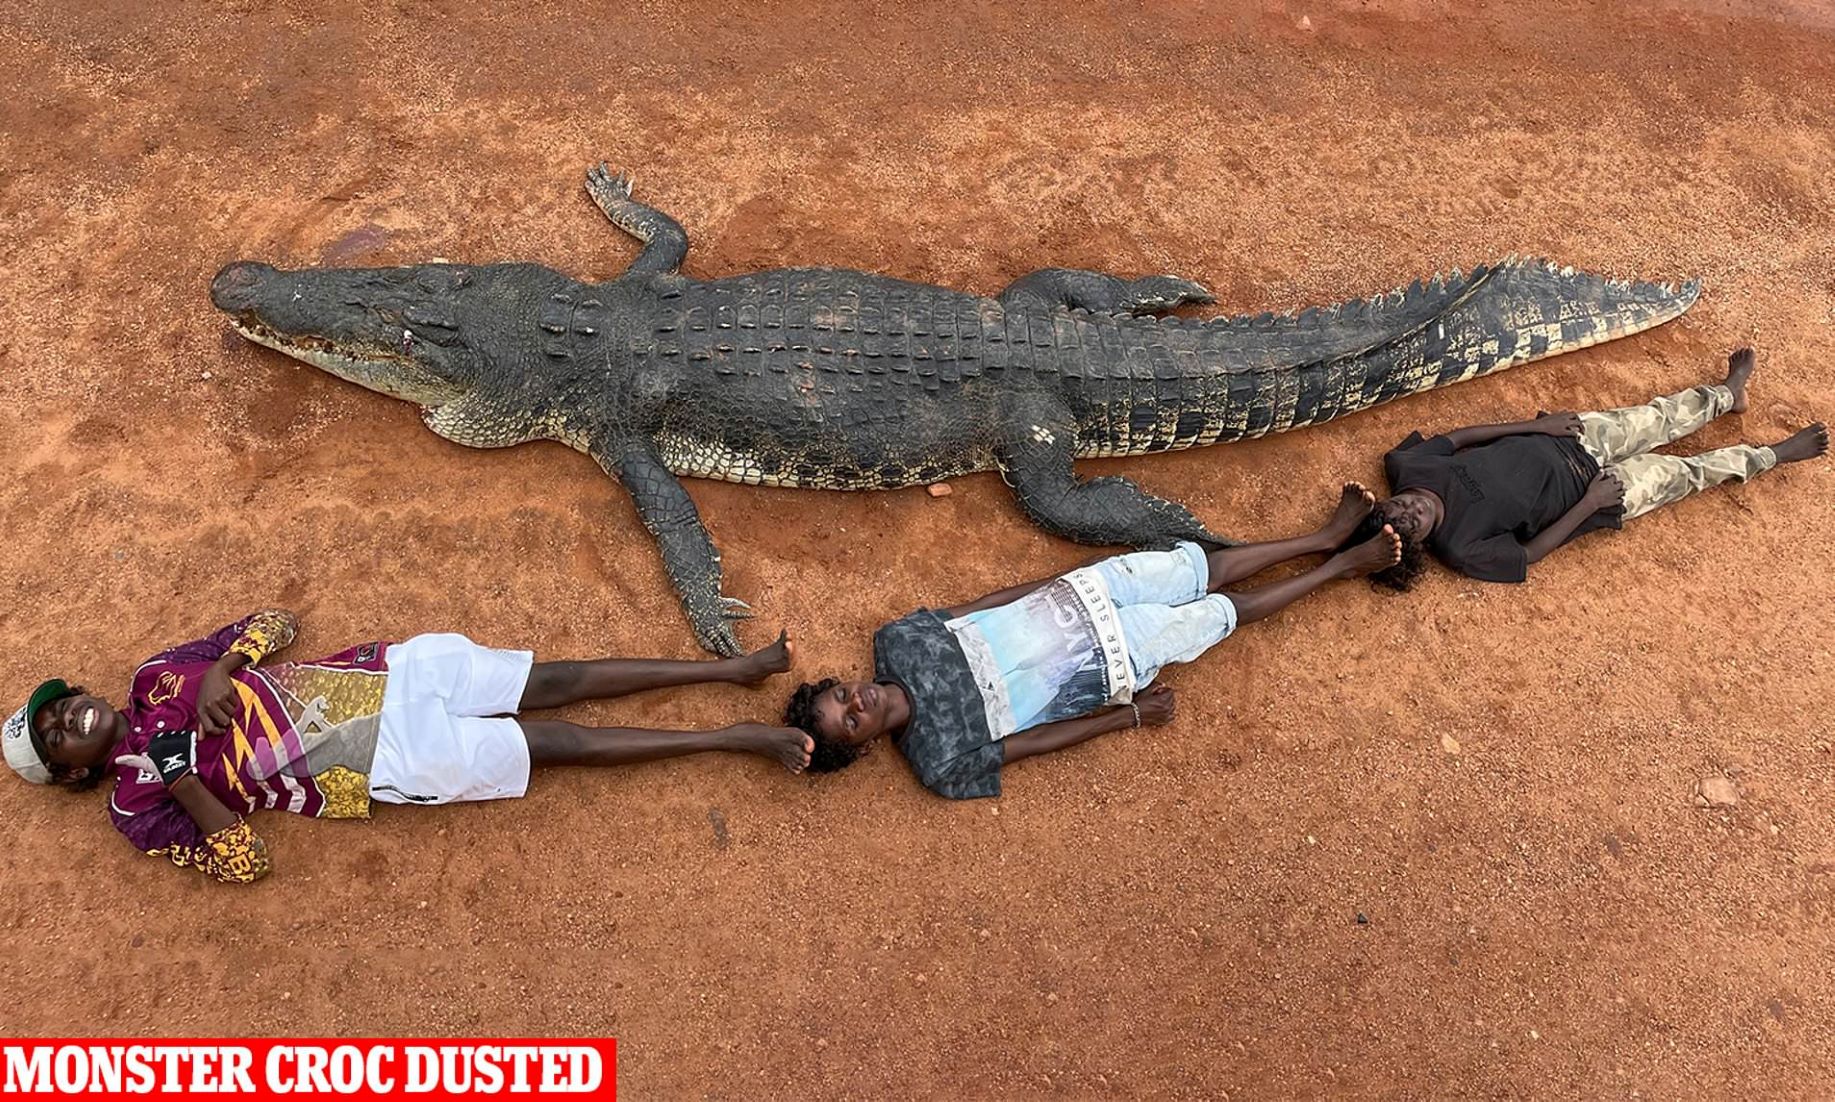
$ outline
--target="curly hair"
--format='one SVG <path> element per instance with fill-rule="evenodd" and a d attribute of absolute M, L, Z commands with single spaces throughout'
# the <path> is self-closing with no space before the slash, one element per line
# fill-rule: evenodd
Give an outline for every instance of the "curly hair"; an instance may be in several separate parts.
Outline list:
<path fill-rule="evenodd" d="M 1368 575 L 1372 586 L 1403 592 L 1410 590 L 1420 576 L 1427 568 L 1429 556 L 1422 542 L 1403 537 L 1401 556 L 1396 564 Z M 1351 534 L 1336 550 L 1343 551 L 1375 537 L 1390 519 L 1384 515 L 1383 503 L 1379 503 L 1358 525 Z"/>
<path fill-rule="evenodd" d="M 838 679 L 828 678 L 815 683 L 803 683 L 799 685 L 787 703 L 784 714 L 784 724 L 801 729 L 814 740 L 814 748 L 806 771 L 810 773 L 830 773 L 846 768 L 861 756 L 864 748 L 827 737 L 817 729 L 815 703 L 819 697 L 839 683 Z"/>

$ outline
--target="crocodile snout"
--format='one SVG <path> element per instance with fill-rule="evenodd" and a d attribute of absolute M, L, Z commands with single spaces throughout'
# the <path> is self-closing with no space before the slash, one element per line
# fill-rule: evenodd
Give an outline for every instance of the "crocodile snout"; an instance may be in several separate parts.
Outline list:
<path fill-rule="evenodd" d="M 220 309 L 231 313 L 245 311 L 254 304 L 259 290 L 269 277 L 277 271 L 267 264 L 251 261 L 237 261 L 224 267 L 214 278 L 211 287 L 211 294 L 214 304 Z"/>

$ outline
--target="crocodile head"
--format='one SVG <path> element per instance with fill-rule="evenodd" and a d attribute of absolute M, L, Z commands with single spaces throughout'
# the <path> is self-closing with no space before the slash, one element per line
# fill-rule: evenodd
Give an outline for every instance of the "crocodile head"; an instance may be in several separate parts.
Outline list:
<path fill-rule="evenodd" d="M 437 405 L 465 395 L 477 381 L 484 359 L 463 330 L 464 302 L 472 291 L 475 269 L 462 265 L 436 264 L 377 269 L 316 269 L 285 271 L 254 261 L 238 261 L 223 268 L 212 281 L 211 298 L 243 336 L 372 390 L 425 405 Z"/>

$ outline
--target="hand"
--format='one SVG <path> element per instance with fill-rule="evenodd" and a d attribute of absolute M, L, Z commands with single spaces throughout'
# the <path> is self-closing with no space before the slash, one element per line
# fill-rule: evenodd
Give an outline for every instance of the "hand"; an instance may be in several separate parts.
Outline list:
<path fill-rule="evenodd" d="M 166 731 L 154 736 L 145 753 L 121 755 L 115 758 L 115 764 L 134 768 L 157 775 L 168 790 L 185 776 L 195 772 L 196 748 L 196 735 L 190 731 Z"/>
<path fill-rule="evenodd" d="M 239 668 L 240 662 L 235 666 L 228 665 L 226 660 L 241 659 L 241 655 L 233 655 L 212 664 L 201 679 L 197 700 L 198 719 L 201 732 L 208 736 L 217 736 L 230 728 L 236 715 L 238 699 L 231 673 L 234 668 Z"/>
<path fill-rule="evenodd" d="M 1597 510 L 1612 508 L 1622 505 L 1624 499 L 1625 487 L 1617 468 L 1609 467 L 1602 470 L 1587 487 L 1586 498 Z"/>
<path fill-rule="evenodd" d="M 1538 418 L 1535 423 L 1539 433 L 1552 436 L 1579 439 L 1582 433 L 1582 421 L 1577 413 L 1568 412 L 1548 414 Z"/>
<path fill-rule="evenodd" d="M 1160 726 L 1171 722 L 1174 717 L 1176 697 L 1174 692 L 1168 685 L 1154 684 L 1134 697 L 1133 702 L 1142 726 Z"/>

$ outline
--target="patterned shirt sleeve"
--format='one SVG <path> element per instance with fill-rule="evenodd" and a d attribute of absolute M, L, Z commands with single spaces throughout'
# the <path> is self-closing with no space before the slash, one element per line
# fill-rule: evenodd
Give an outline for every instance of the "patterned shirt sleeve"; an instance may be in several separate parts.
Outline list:
<path fill-rule="evenodd" d="M 245 654 L 253 665 L 283 648 L 293 640 L 297 625 L 296 616 L 284 610 L 270 609 L 253 613 L 219 629 L 209 635 L 173 648 L 159 655 L 153 660 L 182 664 L 214 661 L 231 652 Z"/>
<path fill-rule="evenodd" d="M 150 855 L 165 857 L 178 867 L 194 867 L 223 883 L 251 883 L 264 877 L 272 870 L 265 842 L 249 826 L 246 819 L 239 818 L 235 823 L 203 838 L 200 845 L 189 847 L 173 847 L 158 851 L 150 851 Z"/>
<path fill-rule="evenodd" d="M 297 616 L 285 610 L 270 609 L 251 614 L 239 623 L 240 630 L 237 637 L 228 647 L 228 651 L 245 655 L 252 666 L 287 646 L 294 640 L 297 629 Z"/>
<path fill-rule="evenodd" d="M 118 829 L 143 853 L 165 858 L 180 868 L 195 868 L 220 881 L 227 883 L 250 883 L 267 875 L 272 869 L 264 841 L 250 829 L 246 819 L 240 818 L 233 824 L 206 836 L 177 801 L 168 799 L 144 811 L 129 816 L 111 805 L 111 815 Z"/>

